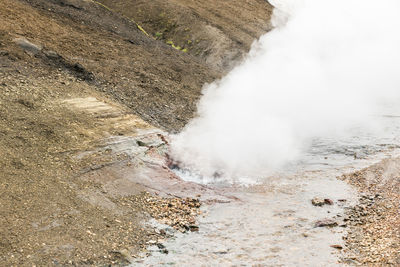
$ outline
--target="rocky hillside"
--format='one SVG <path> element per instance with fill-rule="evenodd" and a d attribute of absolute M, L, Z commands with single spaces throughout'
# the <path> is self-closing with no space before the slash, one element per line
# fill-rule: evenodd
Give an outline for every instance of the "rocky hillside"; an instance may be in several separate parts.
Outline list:
<path fill-rule="evenodd" d="M 168 142 L 160 137 L 164 132 L 156 128 L 172 132 L 180 130 L 193 115 L 203 84 L 217 79 L 241 59 L 255 39 L 267 30 L 272 7 L 264 0 L 209 1 L 166 1 L 12 0 L 1 0 L 0 5 L 0 211 L 0 260 L 5 266 L 92 265 L 123 264 L 127 259 L 127 254 L 135 254 L 145 248 L 147 242 L 160 234 L 140 224 L 146 213 L 154 214 L 147 207 L 148 195 L 142 193 L 154 185 L 147 172 L 138 172 L 138 166 L 158 166 L 153 174 L 161 182 L 158 191 L 175 190 L 162 178 L 169 177 L 162 160 L 158 161 L 155 149 L 163 149 Z"/>
<path fill-rule="evenodd" d="M 203 60 L 209 66 L 225 72 L 230 69 L 242 59 L 248 51 L 253 41 L 268 30 L 271 11 L 271 6 L 264 0 L 242 1 L 243 0 L 219 1 L 206 0 L 202 1 L 165 0 L 147 1 L 140 0 L 128 1 L 100 0 L 99 2 L 128 17 L 133 18 L 153 37 L 166 43 L 179 50 L 186 52 Z"/>

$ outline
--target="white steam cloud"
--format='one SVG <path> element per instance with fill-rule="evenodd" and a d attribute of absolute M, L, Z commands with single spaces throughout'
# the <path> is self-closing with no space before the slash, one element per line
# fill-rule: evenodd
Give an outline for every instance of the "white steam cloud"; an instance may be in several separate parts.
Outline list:
<path fill-rule="evenodd" d="M 198 105 L 198 116 L 190 122 L 182 132 L 173 138 L 172 147 L 172 156 L 184 166 L 198 171 L 206 176 L 218 172 L 233 176 L 259 176 L 281 168 L 286 164 L 299 158 L 312 139 L 324 136 L 333 136 L 346 133 L 356 124 L 367 128 L 374 122 L 371 115 L 379 113 L 380 103 L 400 97 L 400 0 L 275 0 L 270 2 L 275 6 L 273 20 L 274 30 L 261 37 L 253 46 L 247 59 L 221 80 L 212 84 L 205 86 L 204 95 Z"/>

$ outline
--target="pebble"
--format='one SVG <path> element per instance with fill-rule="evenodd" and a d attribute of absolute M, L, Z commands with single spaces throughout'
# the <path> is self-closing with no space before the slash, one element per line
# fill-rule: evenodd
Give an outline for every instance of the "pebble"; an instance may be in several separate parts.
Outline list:
<path fill-rule="evenodd" d="M 18 38 L 14 39 L 15 44 L 16 43 L 29 54 L 34 55 L 35 55 L 39 54 L 42 50 L 42 46 L 32 43 L 26 39 L 21 37 L 22 38 Z"/>
<path fill-rule="evenodd" d="M 320 220 L 315 223 L 315 227 L 333 227 L 338 226 L 338 224 L 335 220 L 331 219 L 322 219 L 324 220 Z"/>
<path fill-rule="evenodd" d="M 325 200 L 321 198 L 317 197 L 313 198 L 311 201 L 312 205 L 317 206 L 323 206 L 325 204 Z"/>
<path fill-rule="evenodd" d="M 327 198 L 323 198 L 315 197 L 311 200 L 312 205 L 317 206 L 329 205 L 333 205 L 334 203 L 331 199 Z"/>

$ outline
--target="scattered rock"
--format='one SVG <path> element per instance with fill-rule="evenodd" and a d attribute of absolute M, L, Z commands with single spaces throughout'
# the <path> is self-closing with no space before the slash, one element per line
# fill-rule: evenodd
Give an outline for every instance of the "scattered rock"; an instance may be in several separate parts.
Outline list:
<path fill-rule="evenodd" d="M 338 226 L 338 224 L 335 220 L 331 219 L 322 219 L 324 220 L 320 220 L 315 223 L 315 227 L 333 227 Z"/>
<path fill-rule="evenodd" d="M 34 108 L 34 104 L 33 102 L 26 99 L 18 99 L 17 102 L 22 105 L 28 108 L 32 109 Z"/>
<path fill-rule="evenodd" d="M 322 199 L 324 198 L 314 197 L 311 201 L 312 205 L 317 206 L 329 205 L 333 205 L 334 204 L 333 200 L 326 198 Z"/>
<path fill-rule="evenodd" d="M 170 253 L 169 252 L 163 244 L 159 243 L 156 244 L 159 249 L 160 253 L 166 254 Z"/>
<path fill-rule="evenodd" d="M 84 80 L 91 81 L 95 79 L 94 74 L 86 69 L 84 66 L 79 63 L 73 63 L 63 62 L 64 65 L 69 69 L 74 72 L 76 76 Z"/>
<path fill-rule="evenodd" d="M 127 39 L 126 41 L 134 45 L 139 45 L 140 43 L 136 40 L 131 39 Z"/>
<path fill-rule="evenodd" d="M 344 259 L 342 262 L 346 264 L 357 265 L 359 265 L 359 262 L 355 261 L 357 260 L 351 259 Z"/>
<path fill-rule="evenodd" d="M 189 225 L 189 230 L 193 232 L 195 232 L 199 231 L 199 226 L 195 225 Z"/>
<path fill-rule="evenodd" d="M 343 175 L 341 179 L 346 180 L 351 184 L 356 186 L 361 193 L 357 204 L 347 210 L 344 220 L 348 227 L 348 232 L 344 239 L 346 243 L 347 254 L 343 260 L 344 263 L 355 264 L 365 266 L 397 266 L 400 262 L 396 262 L 396 258 L 399 254 L 399 241 L 398 229 L 393 226 L 398 225 L 399 219 L 398 211 L 399 193 L 398 167 L 393 167 L 398 165 L 399 159 L 385 160 L 377 164 L 351 174 Z"/>
<path fill-rule="evenodd" d="M 228 254 L 228 251 L 217 251 L 212 253 L 215 253 L 213 254 L 223 255 Z"/>
<path fill-rule="evenodd" d="M 39 54 L 42 50 L 42 46 L 32 43 L 26 39 L 21 37 L 22 38 L 18 38 L 14 39 L 14 42 L 17 44 L 29 54 L 31 55 L 35 55 Z"/>
<path fill-rule="evenodd" d="M 160 252 L 164 254 L 168 254 L 170 252 L 168 250 L 164 248 L 165 249 L 160 249 Z"/>
<path fill-rule="evenodd" d="M 201 203 L 198 199 L 188 198 L 180 198 L 176 197 L 172 198 L 164 198 L 157 196 L 152 195 L 147 192 L 143 194 L 144 206 L 144 211 L 159 222 L 170 226 L 176 230 L 182 232 L 186 232 L 190 231 L 194 232 L 199 230 L 199 228 L 196 224 L 196 217 L 201 213 L 200 210 Z M 165 230 L 160 230 L 160 235 L 162 231 L 166 234 Z"/>
<path fill-rule="evenodd" d="M 61 59 L 61 57 L 57 52 L 50 50 L 43 50 L 43 52 L 48 58 L 53 59 Z"/>
<path fill-rule="evenodd" d="M 111 251 L 111 254 L 113 254 L 114 258 L 119 260 L 120 262 L 125 263 L 132 263 L 133 261 L 133 256 L 132 258 L 130 251 L 126 249 L 122 249 L 122 250 L 115 251 Z"/>
<path fill-rule="evenodd" d="M 79 10 L 83 10 L 84 8 L 81 6 L 80 6 L 76 3 L 70 1 L 64 0 L 60 0 L 62 1 L 59 1 L 61 6 L 68 7 Z"/>
<path fill-rule="evenodd" d="M 156 240 L 150 240 L 147 242 L 149 245 L 153 245 L 157 244 L 157 241 Z"/>
<path fill-rule="evenodd" d="M 325 200 L 321 198 L 317 197 L 313 198 L 311 201 L 312 205 L 317 206 L 323 206 L 325 204 Z"/>
<path fill-rule="evenodd" d="M 160 249 L 165 249 L 165 246 L 163 244 L 159 243 L 157 243 L 157 247 Z"/>
<path fill-rule="evenodd" d="M 138 146 L 146 147 L 149 145 L 144 142 L 140 140 L 137 140 L 136 142 Z"/>
<path fill-rule="evenodd" d="M 9 52 L 8 51 L 0 50 L 0 56 L 8 56 L 9 54 Z"/>

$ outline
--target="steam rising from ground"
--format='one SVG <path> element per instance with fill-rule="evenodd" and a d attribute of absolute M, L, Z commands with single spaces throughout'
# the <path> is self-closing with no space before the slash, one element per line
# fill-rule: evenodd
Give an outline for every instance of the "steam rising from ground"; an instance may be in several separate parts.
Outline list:
<path fill-rule="evenodd" d="M 331 136 L 335 137 L 348 134 L 356 124 L 368 130 L 377 128 L 372 115 L 380 113 L 381 103 L 400 97 L 400 1 L 396 0 L 275 0 L 270 2 L 275 6 L 273 20 L 274 30 L 263 36 L 253 46 L 248 58 L 221 80 L 204 87 L 204 95 L 198 105 L 198 116 L 190 122 L 182 132 L 173 138 L 172 149 L 173 157 L 187 167 L 197 170 L 205 175 L 221 172 L 235 176 L 243 175 L 247 176 L 262 175 L 278 169 L 301 157 L 303 151 L 314 138 Z"/>

